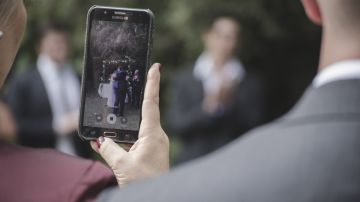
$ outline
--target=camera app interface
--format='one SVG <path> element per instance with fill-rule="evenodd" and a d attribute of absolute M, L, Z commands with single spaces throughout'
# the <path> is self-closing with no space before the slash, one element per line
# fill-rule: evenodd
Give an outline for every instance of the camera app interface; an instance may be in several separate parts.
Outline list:
<path fill-rule="evenodd" d="M 84 126 L 135 131 L 139 131 L 141 101 L 146 72 L 147 59 L 148 35 L 149 25 L 143 22 L 136 16 L 111 16 L 111 19 L 92 20 L 90 30 L 88 48 L 88 54 L 86 70 L 87 76 L 86 81 L 84 115 Z"/>

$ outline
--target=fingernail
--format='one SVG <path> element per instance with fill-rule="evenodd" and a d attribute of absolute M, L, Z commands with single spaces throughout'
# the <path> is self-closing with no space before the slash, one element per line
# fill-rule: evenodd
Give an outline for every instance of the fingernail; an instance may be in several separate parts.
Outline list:
<path fill-rule="evenodd" d="M 105 140 L 106 139 L 102 136 L 99 137 L 99 139 L 98 137 L 96 141 L 98 148 L 100 148 L 102 144 Z"/>
<path fill-rule="evenodd" d="M 159 64 L 159 72 L 163 71 L 162 70 L 162 64 Z"/>

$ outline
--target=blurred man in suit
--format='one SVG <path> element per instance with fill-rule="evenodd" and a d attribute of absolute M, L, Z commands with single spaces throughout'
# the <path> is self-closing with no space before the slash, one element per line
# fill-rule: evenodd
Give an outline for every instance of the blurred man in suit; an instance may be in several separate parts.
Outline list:
<path fill-rule="evenodd" d="M 360 201 L 360 87 L 360 17 L 360 0 L 302 0 L 307 14 L 312 21 L 323 26 L 323 33 L 322 44 L 318 75 L 298 104 L 287 114 L 273 123 L 252 131 L 245 136 L 236 140 L 231 144 L 209 155 L 174 170 L 157 178 L 132 185 L 111 196 L 107 201 L 131 201 L 135 202 L 152 201 L 197 201 L 286 202 L 290 201 L 303 202 L 334 201 L 351 202 Z M 143 162 L 132 163 L 138 153 L 124 153 L 109 139 L 105 138 L 98 151 L 112 167 L 117 168 L 118 181 L 126 184 L 126 180 L 144 178 L 144 173 L 134 172 L 128 172 L 140 169 L 147 169 L 153 173 L 162 163 L 166 163 L 168 159 L 158 150 L 167 147 L 166 142 L 154 144 L 151 155 Z M 160 120 L 155 120 L 153 128 L 160 128 Z M 158 84 L 151 86 L 157 89 L 159 84 L 159 74 L 155 80 Z M 158 111 L 153 109 L 154 116 L 158 115 Z M 141 146 L 137 145 L 136 150 Z"/>
<path fill-rule="evenodd" d="M 4 142 L 0 138 L 0 171 L 1 175 L 0 188 L 0 201 L 5 202 L 23 202 L 56 201 L 79 202 L 94 202 L 99 192 L 105 188 L 112 185 L 114 181 L 114 177 L 110 169 L 98 162 L 78 158 L 48 149 L 34 149 L 18 146 Z M 14 60 L 24 34 L 27 16 L 23 0 L 0 0 L 0 87 L 2 90 L 2 86 Z M 11 127 L 11 116 L 0 102 L 0 133 L 4 132 L 10 134 L 14 132 L 14 128 Z M 29 110 L 35 106 L 29 105 L 25 105 Z"/>
<path fill-rule="evenodd" d="M 39 54 L 35 68 L 29 68 L 24 72 L 10 80 L 9 87 L 7 93 L 7 101 L 15 117 L 18 127 L 18 140 L 23 146 L 55 148 L 63 152 L 74 155 L 79 155 L 85 157 L 89 157 L 91 153 L 87 145 L 82 142 L 78 137 L 76 133 L 77 127 L 78 112 L 80 103 L 80 82 L 79 78 L 68 61 L 69 51 L 69 40 L 67 28 L 64 24 L 57 22 L 52 22 L 45 26 L 42 31 L 39 48 Z"/>
<path fill-rule="evenodd" d="M 203 40 L 205 49 L 199 57 L 190 71 L 186 70 L 176 74 L 174 86 L 171 90 L 172 96 L 172 101 L 167 119 L 172 133 L 178 136 L 182 143 L 182 147 L 181 151 L 176 159 L 177 163 L 184 162 L 206 154 L 222 146 L 235 139 L 250 129 L 258 125 L 264 121 L 265 113 L 265 98 L 262 84 L 254 74 L 247 72 L 241 62 L 236 56 L 236 51 L 241 33 L 241 28 L 237 19 L 231 15 L 219 15 L 214 18 L 209 26 L 203 34 Z"/>

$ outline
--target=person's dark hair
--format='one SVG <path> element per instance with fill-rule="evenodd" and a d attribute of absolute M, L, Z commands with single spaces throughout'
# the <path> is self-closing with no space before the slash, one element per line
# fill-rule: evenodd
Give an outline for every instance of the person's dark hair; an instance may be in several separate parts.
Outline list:
<path fill-rule="evenodd" d="M 10 18 L 15 11 L 17 7 L 20 2 L 20 0 L 0 0 L 0 26 L 4 26 L 8 24 Z M 2 31 L 4 31 L 3 29 Z"/>
<path fill-rule="evenodd" d="M 233 21 L 239 25 L 240 28 L 241 26 L 241 19 L 239 14 L 235 12 L 225 11 L 220 11 L 216 12 L 212 12 L 205 17 L 204 19 L 205 19 L 203 23 L 202 30 L 204 32 L 209 31 L 217 20 L 223 18 L 229 19 Z"/>
<path fill-rule="evenodd" d="M 44 38 L 48 33 L 53 32 L 67 34 L 70 32 L 69 26 L 65 23 L 60 21 L 58 21 L 52 20 L 54 21 L 50 21 L 43 26 L 41 27 L 39 37 L 40 35 L 40 39 Z"/>

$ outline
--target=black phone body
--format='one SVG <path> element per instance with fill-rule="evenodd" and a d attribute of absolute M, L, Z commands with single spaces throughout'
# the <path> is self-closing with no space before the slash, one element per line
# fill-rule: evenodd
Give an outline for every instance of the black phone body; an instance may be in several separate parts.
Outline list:
<path fill-rule="evenodd" d="M 141 109 L 147 73 L 150 65 L 150 55 L 152 43 L 152 37 L 154 14 L 148 9 L 137 9 L 94 6 L 89 9 L 87 20 L 87 27 L 85 43 L 85 51 L 81 98 L 81 102 L 79 124 L 79 135 L 84 140 L 94 140 L 100 136 L 108 137 L 119 143 L 133 143 L 137 140 L 141 121 Z"/>

